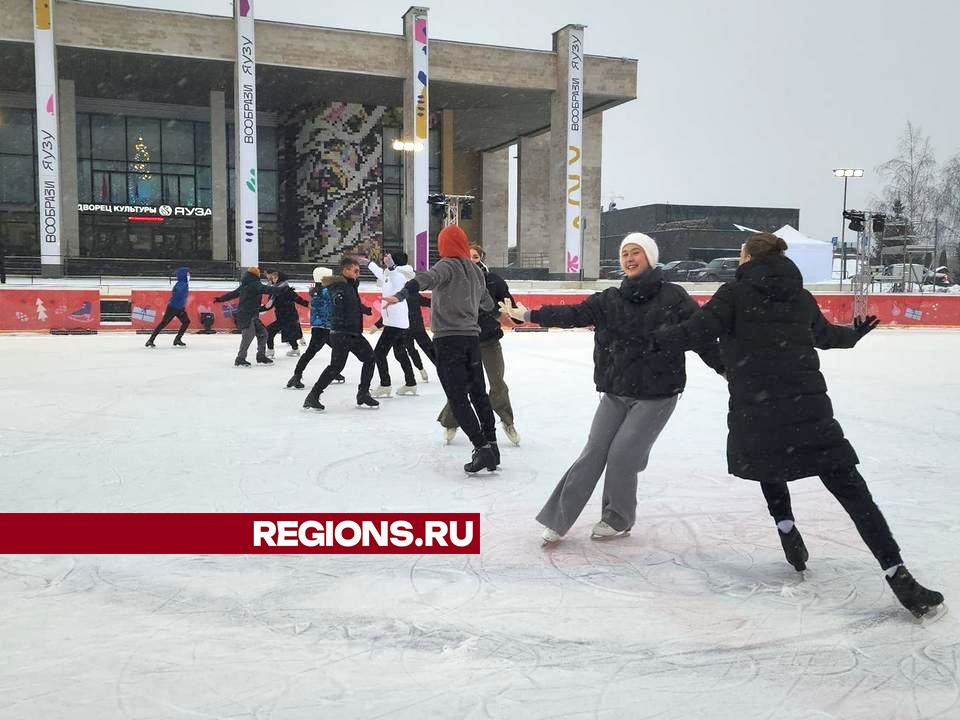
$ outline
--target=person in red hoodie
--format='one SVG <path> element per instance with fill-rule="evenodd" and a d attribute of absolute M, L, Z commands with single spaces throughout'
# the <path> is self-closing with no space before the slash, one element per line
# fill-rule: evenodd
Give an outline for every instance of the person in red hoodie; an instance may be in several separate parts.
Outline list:
<path fill-rule="evenodd" d="M 438 248 L 441 260 L 429 270 L 417 273 L 396 295 L 383 297 L 384 304 L 395 304 L 422 290 L 432 290 L 431 309 L 431 323 L 438 376 L 458 425 L 470 439 L 474 447 L 472 458 L 464 467 L 466 472 L 474 473 L 484 469 L 494 471 L 500 463 L 494 415 L 487 392 L 479 344 L 480 327 L 478 318 L 480 310 L 493 311 L 496 307 L 487 291 L 483 271 L 471 261 L 469 238 L 458 225 L 449 225 L 438 234 Z"/>

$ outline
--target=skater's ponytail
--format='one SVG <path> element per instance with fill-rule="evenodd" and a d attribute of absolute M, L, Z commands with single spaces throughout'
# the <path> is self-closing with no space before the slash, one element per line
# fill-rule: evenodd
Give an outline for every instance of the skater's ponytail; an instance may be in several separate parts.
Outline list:
<path fill-rule="evenodd" d="M 759 233 L 751 236 L 745 244 L 745 252 L 753 260 L 768 256 L 782 256 L 788 247 L 785 241 L 781 238 L 770 233 Z"/>

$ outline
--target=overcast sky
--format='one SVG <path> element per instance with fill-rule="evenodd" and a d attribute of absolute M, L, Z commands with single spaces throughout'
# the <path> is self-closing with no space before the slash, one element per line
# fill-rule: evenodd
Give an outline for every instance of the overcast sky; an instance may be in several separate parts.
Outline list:
<path fill-rule="evenodd" d="M 800 207 L 801 230 L 825 240 L 839 233 L 843 181 L 832 178 L 833 167 L 864 167 L 867 178 L 850 182 L 848 207 L 863 207 L 883 186 L 875 168 L 894 154 L 897 138 L 908 118 L 930 135 L 939 161 L 960 152 L 960 95 L 957 91 L 960 56 L 960 3 L 952 0 L 809 0 L 802 2 L 779 0 L 668 0 L 637 2 L 606 0 L 486 0 L 482 3 L 447 0 L 429 1 L 431 37 L 550 50 L 552 32 L 569 23 L 586 24 L 585 50 L 589 54 L 638 58 L 638 99 L 604 114 L 603 204 L 616 194 L 619 207 L 657 202 Z M 401 16 L 409 5 L 387 0 L 330 3 L 313 0 L 262 0 L 256 7 L 258 18 L 391 33 L 402 33 Z M 126 4 L 229 15 L 232 5 L 228 0 L 140 0 Z"/>

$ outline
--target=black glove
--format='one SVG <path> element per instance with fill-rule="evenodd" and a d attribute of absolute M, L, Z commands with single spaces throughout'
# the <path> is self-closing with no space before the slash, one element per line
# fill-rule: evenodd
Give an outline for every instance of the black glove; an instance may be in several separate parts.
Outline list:
<path fill-rule="evenodd" d="M 860 339 L 879 325 L 879 321 L 877 317 L 873 315 L 868 315 L 864 318 L 858 317 L 854 318 L 854 329 Z"/>
<path fill-rule="evenodd" d="M 373 311 L 371 307 L 361 304 L 361 313 L 364 315 L 368 315 L 366 316 L 372 315 Z"/>
<path fill-rule="evenodd" d="M 220 298 L 222 297 L 217 297 L 213 298 L 213 300 L 214 303 L 221 303 L 224 301 Z"/>

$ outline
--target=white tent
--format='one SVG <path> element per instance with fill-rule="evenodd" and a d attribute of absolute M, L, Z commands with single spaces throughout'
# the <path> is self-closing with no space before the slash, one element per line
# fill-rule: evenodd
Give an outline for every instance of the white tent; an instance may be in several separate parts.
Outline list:
<path fill-rule="evenodd" d="M 805 284 L 828 282 L 832 280 L 833 266 L 833 247 L 831 243 L 821 241 L 810 238 L 788 224 L 773 233 L 784 240 L 788 247 L 786 254 L 800 269 Z"/>
<path fill-rule="evenodd" d="M 833 248 L 832 244 L 810 238 L 788 224 L 773 233 L 785 241 L 788 246 L 787 255 L 800 269 L 805 284 L 828 282 L 833 279 Z M 734 225 L 741 231 L 755 233 L 760 232 L 740 225 Z"/>

